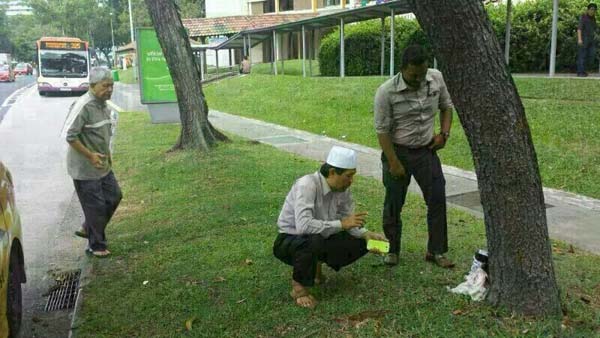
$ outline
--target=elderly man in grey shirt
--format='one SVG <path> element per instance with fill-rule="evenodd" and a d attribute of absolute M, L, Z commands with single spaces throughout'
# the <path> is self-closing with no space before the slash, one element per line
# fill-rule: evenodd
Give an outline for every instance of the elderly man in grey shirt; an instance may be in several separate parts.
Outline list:
<path fill-rule="evenodd" d="M 367 231 L 364 227 L 366 212 L 353 213 L 353 199 L 349 189 L 356 171 L 356 153 L 350 149 L 334 146 L 331 150 L 326 161 L 318 172 L 304 176 L 297 180 L 286 198 L 277 223 L 279 233 L 274 243 L 273 250 L 274 255 L 283 262 L 293 267 L 291 296 L 300 307 L 313 308 L 317 303 L 314 297 L 305 289 L 323 281 L 321 266 L 323 262 L 337 271 L 343 267 L 352 263 L 367 253 L 366 239 L 386 240 L 383 234 Z"/>
<path fill-rule="evenodd" d="M 406 48 L 402 58 L 401 72 L 380 86 L 375 96 L 374 109 L 375 128 L 382 151 L 381 156 L 384 186 L 386 190 L 383 214 L 383 230 L 390 242 L 390 251 L 383 261 L 389 265 L 398 265 L 402 230 L 401 214 L 411 176 L 415 178 L 421 189 L 427 206 L 427 220 L 429 237 L 425 259 L 447 269 L 455 265 L 443 255 L 448 251 L 447 236 L 445 181 L 436 151 L 444 147 L 449 137 L 452 118 L 452 103 L 442 75 L 438 70 L 428 69 L 426 54 L 421 46 L 414 45 Z M 434 119 L 438 108 L 440 112 L 440 133 L 434 134 Z"/>
<path fill-rule="evenodd" d="M 90 71 L 90 90 L 76 101 L 71 107 L 66 124 L 68 128 L 66 135 L 66 139 L 70 146 L 67 156 L 68 173 L 73 179 L 76 191 L 85 216 L 84 229 L 75 233 L 80 236 L 88 238 L 88 247 L 85 252 L 97 257 L 107 257 L 110 253 L 107 249 L 105 230 L 122 197 L 120 188 L 112 170 L 111 139 L 115 122 L 105 102 L 111 98 L 113 87 L 113 83 L 111 71 L 102 67 L 96 67 Z"/>

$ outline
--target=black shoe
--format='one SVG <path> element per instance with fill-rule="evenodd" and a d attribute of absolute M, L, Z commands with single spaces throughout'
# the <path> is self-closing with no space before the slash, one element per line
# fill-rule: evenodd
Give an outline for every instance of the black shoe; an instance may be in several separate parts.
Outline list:
<path fill-rule="evenodd" d="M 86 238 L 88 238 L 88 235 L 86 231 L 84 230 L 77 230 L 76 232 L 75 230 L 75 235 L 79 237 Z"/>
<path fill-rule="evenodd" d="M 585 73 L 577 73 L 577 77 L 587 77 L 588 75 L 588 74 L 584 72 Z"/>

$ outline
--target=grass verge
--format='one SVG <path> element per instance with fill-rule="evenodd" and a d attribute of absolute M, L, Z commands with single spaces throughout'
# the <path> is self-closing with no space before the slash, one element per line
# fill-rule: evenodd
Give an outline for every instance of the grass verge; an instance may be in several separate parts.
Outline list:
<path fill-rule="evenodd" d="M 262 120 L 373 147 L 379 148 L 373 126 L 373 98 L 377 87 L 387 79 L 383 77 L 305 78 L 294 76 L 253 75 L 224 81 L 207 86 L 205 90 L 209 105 L 212 109 Z M 600 199 L 600 144 L 600 140 L 597 136 L 597 123 L 600 119 L 600 99 L 594 93 L 600 92 L 600 81 L 563 79 L 515 78 L 516 83 L 525 107 L 537 154 L 544 186 L 569 191 Z M 459 120 L 455 117 L 449 142 L 445 150 L 440 152 L 443 163 L 468 170 L 473 170 L 472 154 Z"/>
<path fill-rule="evenodd" d="M 570 253 L 565 245 L 554 243 L 555 264 L 566 318 L 537 320 L 516 316 L 448 292 L 445 287 L 458 285 L 469 268 L 473 251 L 485 245 L 483 222 L 457 210 L 449 210 L 450 256 L 459 264 L 452 272 L 436 268 L 423 261 L 426 240 L 425 209 L 420 199 L 410 195 L 405 209 L 403 248 L 400 265 L 392 269 L 382 266 L 380 258 L 370 254 L 337 274 L 326 268 L 327 284 L 314 291 L 321 302 L 314 311 L 299 309 L 289 297 L 291 269 L 272 257 L 271 248 L 276 232 L 276 219 L 288 189 L 296 178 L 317 170 L 318 163 L 278 151 L 274 148 L 235 138 L 233 143 L 221 145 L 207 155 L 190 152 L 166 153 L 178 135 L 178 125 L 150 125 L 146 113 L 122 113 L 114 167 L 125 197 L 107 232 L 112 258 L 92 260 L 94 276 L 86 288 L 77 337 L 375 337 L 404 337 L 572 336 L 591 337 L 600 334 L 600 286 L 599 257 L 581 252 Z M 379 231 L 383 192 L 381 184 L 375 180 L 358 177 L 352 187 L 358 209 L 369 211 L 368 228 Z"/>
<path fill-rule="evenodd" d="M 120 82 L 127 84 L 133 84 L 137 83 L 136 78 L 135 80 L 133 68 L 130 68 L 125 70 L 121 69 L 118 69 L 119 79 Z"/>

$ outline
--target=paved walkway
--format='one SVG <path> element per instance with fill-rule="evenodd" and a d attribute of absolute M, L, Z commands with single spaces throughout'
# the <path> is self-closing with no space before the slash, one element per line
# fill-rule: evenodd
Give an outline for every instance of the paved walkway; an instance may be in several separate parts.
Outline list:
<path fill-rule="evenodd" d="M 327 137 L 256 120 L 211 110 L 208 117 L 215 127 L 230 133 L 261 142 L 304 157 L 324 161 L 331 146 L 339 145 L 355 149 L 358 154 L 358 166 L 357 170 L 360 175 L 381 179 L 380 150 L 356 144 L 349 143 Z M 544 188 L 550 237 L 563 240 L 585 250 L 600 254 L 600 201 L 582 196 L 553 189 Z M 447 183 L 446 190 L 449 204 L 483 218 L 475 173 L 448 166 L 444 166 L 443 170 Z M 127 85 L 117 82 L 112 101 L 115 109 L 129 111 L 148 111 L 146 106 L 140 104 L 138 85 Z M 411 192 L 421 193 L 414 180 L 410 188 Z"/>

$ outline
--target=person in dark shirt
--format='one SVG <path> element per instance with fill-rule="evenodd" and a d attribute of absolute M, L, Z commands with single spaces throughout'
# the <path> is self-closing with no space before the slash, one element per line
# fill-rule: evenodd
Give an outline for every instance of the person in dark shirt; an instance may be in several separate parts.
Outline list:
<path fill-rule="evenodd" d="M 588 59 L 594 59 L 596 54 L 595 51 L 596 44 L 595 39 L 595 32 L 597 28 L 595 17 L 597 9 L 597 5 L 591 2 L 587 7 L 587 11 L 581 15 L 577 31 L 578 45 L 577 68 L 577 77 L 585 77 L 588 75 L 585 71 L 585 64 Z"/>

